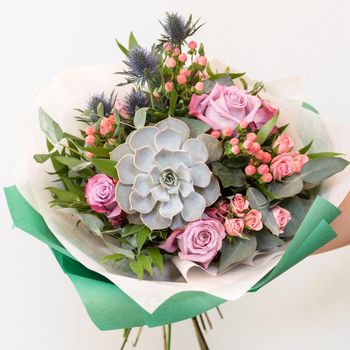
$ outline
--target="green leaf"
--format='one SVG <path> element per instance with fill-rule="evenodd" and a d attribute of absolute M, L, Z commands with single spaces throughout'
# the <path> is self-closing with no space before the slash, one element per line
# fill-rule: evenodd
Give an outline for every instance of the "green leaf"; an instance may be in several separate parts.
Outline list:
<path fill-rule="evenodd" d="M 35 154 L 33 157 L 36 162 L 41 164 L 48 160 L 51 156 L 53 154 Z"/>
<path fill-rule="evenodd" d="M 104 223 L 96 215 L 90 214 L 80 213 L 76 213 L 75 216 L 88 228 L 90 232 L 97 236 L 102 237 L 101 231 L 103 230 Z"/>
<path fill-rule="evenodd" d="M 257 241 L 257 245 L 256 249 L 259 250 L 274 250 L 284 244 L 284 241 L 278 237 L 272 234 L 266 229 L 266 228 L 262 230 L 258 232 L 257 232 L 255 236 Z"/>
<path fill-rule="evenodd" d="M 281 198 L 293 197 L 294 196 L 303 191 L 303 181 L 301 177 L 297 174 L 293 174 L 292 176 L 286 177 L 281 181 L 276 181 L 268 185 L 268 190 L 275 196 Z"/>
<path fill-rule="evenodd" d="M 271 132 L 275 126 L 277 122 L 279 112 L 276 113 L 278 114 L 273 117 L 258 131 L 257 136 L 256 142 L 260 143 L 258 144 L 263 144 L 263 143 L 269 136 Z"/>
<path fill-rule="evenodd" d="M 101 259 L 101 263 L 104 263 L 102 264 L 109 262 L 109 261 L 113 261 L 113 262 L 122 260 L 126 258 L 123 254 L 111 254 L 113 255 L 108 255 L 104 257 Z"/>
<path fill-rule="evenodd" d="M 174 116 L 175 109 L 176 107 L 177 99 L 178 95 L 174 87 L 173 89 L 170 96 L 169 107 L 169 114 L 170 116 Z"/>
<path fill-rule="evenodd" d="M 210 78 L 211 77 L 215 75 L 215 74 L 212 70 L 209 63 L 208 63 L 206 67 L 206 70 Z"/>
<path fill-rule="evenodd" d="M 147 240 L 151 232 L 149 228 L 145 226 L 145 227 L 141 229 L 141 230 L 136 233 L 136 241 L 138 252 L 140 252 L 141 251 L 143 246 Z"/>
<path fill-rule="evenodd" d="M 135 234 L 140 231 L 146 227 L 145 225 L 142 225 L 128 224 L 125 228 L 124 232 L 121 235 L 122 238 L 124 238 Z"/>
<path fill-rule="evenodd" d="M 260 191 L 255 188 L 251 187 L 249 187 L 246 193 L 248 201 L 249 201 L 251 207 L 254 209 L 261 211 L 262 215 L 262 221 L 265 226 L 275 235 L 278 236 L 279 234 L 279 229 L 276 222 L 271 210 L 269 208 L 269 203 L 267 199 Z"/>
<path fill-rule="evenodd" d="M 114 179 L 117 179 L 118 177 L 117 172 L 115 167 L 117 162 L 109 159 L 105 159 L 93 158 L 91 159 L 91 163 L 95 166 L 98 171 Z"/>
<path fill-rule="evenodd" d="M 211 91 L 217 83 L 220 85 L 228 87 L 233 85 L 233 83 L 232 79 L 229 75 L 225 74 L 225 75 L 221 77 L 214 80 L 209 79 L 204 81 L 204 93 L 210 93 Z"/>
<path fill-rule="evenodd" d="M 255 251 L 257 246 L 257 241 L 254 236 L 250 236 L 249 239 L 242 239 L 236 238 L 230 241 L 227 239 L 223 241 L 223 246 L 222 246 L 218 272 L 222 273 L 230 269 L 234 264 L 239 262 L 247 258 L 252 255 Z"/>
<path fill-rule="evenodd" d="M 53 145 L 57 145 L 61 139 L 62 139 L 64 134 L 61 128 L 40 106 L 39 111 L 39 118 L 41 130 L 45 133 L 48 139 Z"/>
<path fill-rule="evenodd" d="M 228 168 L 241 168 L 247 165 L 250 159 L 250 157 L 246 156 L 234 156 L 223 160 L 222 163 L 222 164 Z M 228 147 L 232 147 L 231 145 Z"/>
<path fill-rule="evenodd" d="M 147 107 L 144 107 L 137 109 L 134 117 L 134 126 L 138 129 L 139 129 L 145 126 L 147 113 L 148 108 Z"/>
<path fill-rule="evenodd" d="M 210 75 L 210 80 L 214 80 L 213 81 L 223 78 L 228 77 L 232 80 L 239 78 L 245 75 L 245 73 L 218 73 L 211 76 Z"/>
<path fill-rule="evenodd" d="M 79 196 L 74 193 L 64 190 L 54 187 L 47 187 L 46 189 L 50 191 L 52 193 L 60 200 L 68 202 L 76 202 L 80 201 L 80 200 Z"/>
<path fill-rule="evenodd" d="M 317 184 L 330 177 L 341 171 L 347 167 L 349 163 L 347 160 L 340 158 L 336 158 L 318 158 L 309 160 L 301 169 L 300 175 L 304 182 L 312 184 Z"/>
<path fill-rule="evenodd" d="M 103 102 L 99 102 L 96 109 L 97 115 L 102 118 L 103 116 L 104 118 L 104 107 L 102 103 Z"/>
<path fill-rule="evenodd" d="M 140 262 L 131 260 L 129 263 L 129 265 L 131 269 L 137 276 L 139 280 L 141 280 L 143 276 L 143 272 L 144 270 L 143 266 Z"/>
<path fill-rule="evenodd" d="M 198 53 L 200 56 L 204 56 L 205 54 L 204 47 L 203 43 L 200 43 L 200 45 L 198 49 Z"/>
<path fill-rule="evenodd" d="M 321 152 L 319 153 L 312 153 L 307 155 L 309 159 L 326 158 L 331 158 L 336 157 L 344 154 L 340 153 L 330 152 Z"/>
<path fill-rule="evenodd" d="M 128 55 L 128 51 L 116 38 L 115 41 L 121 51 L 126 55 Z"/>
<path fill-rule="evenodd" d="M 302 154 L 306 154 L 311 147 L 313 143 L 313 139 L 311 142 L 304 147 L 299 150 L 299 153 Z"/>
<path fill-rule="evenodd" d="M 161 274 L 163 270 L 163 257 L 159 250 L 155 248 L 147 248 L 147 251 L 155 266 L 157 267 L 160 272 Z"/>
<path fill-rule="evenodd" d="M 61 180 L 62 180 L 65 186 L 68 191 L 74 193 L 78 196 L 79 196 L 81 200 L 84 200 L 85 197 L 84 192 L 84 187 L 79 186 L 74 183 L 70 178 L 63 176 L 61 176 Z"/>
<path fill-rule="evenodd" d="M 139 45 L 133 33 L 134 32 L 130 32 L 129 39 L 129 50 L 133 48 L 134 47 L 138 47 Z"/>
<path fill-rule="evenodd" d="M 190 129 L 190 137 L 195 138 L 200 135 L 205 133 L 211 128 L 207 124 L 197 119 L 184 117 L 178 117 L 177 119 L 181 120 L 182 121 L 187 124 L 187 125 Z"/>
<path fill-rule="evenodd" d="M 87 152 L 93 153 L 95 156 L 105 158 L 110 158 L 110 151 L 107 149 L 103 147 L 82 147 L 82 151 L 83 150 Z"/>
<path fill-rule="evenodd" d="M 79 165 L 84 161 L 73 157 L 63 156 L 56 156 L 53 158 L 62 164 L 66 165 L 71 168 Z"/>
<path fill-rule="evenodd" d="M 319 112 L 311 105 L 306 102 L 303 102 L 302 107 L 317 114 L 319 114 Z"/>
<path fill-rule="evenodd" d="M 146 271 L 149 272 L 150 275 L 153 275 L 152 262 L 151 258 L 148 256 L 142 255 L 138 255 L 137 257 L 137 261 L 141 264 Z"/>
<path fill-rule="evenodd" d="M 245 185 L 246 184 L 246 180 L 244 175 L 241 169 L 235 168 L 228 168 L 223 165 L 219 162 L 213 162 L 212 165 L 212 170 L 213 174 L 219 178 L 224 188 L 231 187 L 231 186 L 236 187 L 241 187 Z"/>

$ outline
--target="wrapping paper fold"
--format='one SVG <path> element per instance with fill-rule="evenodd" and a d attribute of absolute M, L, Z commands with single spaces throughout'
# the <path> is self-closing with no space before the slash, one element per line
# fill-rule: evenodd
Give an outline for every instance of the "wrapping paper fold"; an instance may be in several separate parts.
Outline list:
<path fill-rule="evenodd" d="M 225 302 L 226 300 L 204 292 L 187 291 L 178 293 L 169 298 L 158 307 L 153 313 L 149 313 L 113 283 L 103 276 L 88 269 L 80 263 L 66 250 L 49 229 L 43 218 L 24 198 L 15 186 L 5 188 L 5 193 L 12 218 L 15 226 L 37 238 L 49 246 L 62 269 L 69 277 L 76 289 L 90 317 L 99 329 L 106 330 L 125 328 L 145 325 L 152 327 L 179 321 L 189 318 L 211 309 Z M 331 240 L 336 237 L 336 232 L 328 225 L 341 213 L 338 208 L 323 198 L 317 197 L 293 239 L 288 246 L 284 254 L 276 266 L 251 288 L 250 292 L 256 291 L 280 275 Z"/>

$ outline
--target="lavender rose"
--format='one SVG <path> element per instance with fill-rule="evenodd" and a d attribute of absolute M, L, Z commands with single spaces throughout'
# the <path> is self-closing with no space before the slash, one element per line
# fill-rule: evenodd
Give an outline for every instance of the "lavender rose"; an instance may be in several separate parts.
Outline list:
<path fill-rule="evenodd" d="M 255 120 L 255 116 L 261 105 L 261 101 L 258 97 L 250 95 L 245 91 L 235 86 L 226 87 L 219 84 L 216 84 L 210 94 L 193 95 L 189 106 L 189 113 L 206 123 L 214 130 L 222 130 L 226 128 L 230 128 L 234 129 L 242 120 L 252 124 Z"/>
<path fill-rule="evenodd" d="M 170 235 L 165 243 L 159 246 L 160 248 L 170 253 L 174 253 L 179 248 L 179 251 L 178 255 L 181 260 L 187 260 L 200 263 L 207 269 L 210 263 L 221 249 L 222 245 L 222 241 L 226 235 L 224 226 L 217 220 L 213 219 L 203 219 L 189 223 L 185 228 L 176 230 Z"/>

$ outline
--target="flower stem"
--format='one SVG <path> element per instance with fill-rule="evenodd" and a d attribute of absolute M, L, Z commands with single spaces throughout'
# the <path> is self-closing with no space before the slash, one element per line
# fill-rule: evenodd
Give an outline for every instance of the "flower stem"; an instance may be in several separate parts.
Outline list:
<path fill-rule="evenodd" d="M 163 346 L 164 350 L 166 350 L 167 344 L 167 342 L 166 329 L 164 325 L 162 326 L 163 340 Z"/>
<path fill-rule="evenodd" d="M 148 78 L 147 83 L 150 95 L 150 99 L 152 108 L 154 109 L 155 105 L 154 104 L 153 89 L 153 87 L 149 79 Z"/>
<path fill-rule="evenodd" d="M 124 336 L 123 334 L 124 340 L 122 344 L 120 350 L 124 350 L 125 346 L 127 343 L 131 330 L 131 328 L 126 328 L 124 331 Z"/>
<path fill-rule="evenodd" d="M 167 327 L 167 338 L 166 342 L 167 342 L 166 350 L 170 350 L 171 344 L 171 324 L 168 324 Z"/>
<path fill-rule="evenodd" d="M 222 313 L 219 307 L 216 307 L 217 310 L 221 319 L 223 319 L 224 318 Z"/>
<path fill-rule="evenodd" d="M 212 331 L 213 327 L 211 321 L 206 311 L 204 314 L 207 322 L 209 326 L 209 327 Z"/>
<path fill-rule="evenodd" d="M 198 321 L 196 317 L 193 317 L 192 320 L 195 331 L 199 345 L 201 350 L 209 350 L 209 348 L 206 342 L 202 332 L 199 325 Z"/>
<path fill-rule="evenodd" d="M 132 343 L 133 347 L 136 347 L 142 332 L 143 328 L 144 327 L 140 327 L 138 330 L 138 331 L 135 341 Z"/>
<path fill-rule="evenodd" d="M 199 316 L 203 330 L 206 332 L 207 331 L 203 316 L 201 313 Z"/>

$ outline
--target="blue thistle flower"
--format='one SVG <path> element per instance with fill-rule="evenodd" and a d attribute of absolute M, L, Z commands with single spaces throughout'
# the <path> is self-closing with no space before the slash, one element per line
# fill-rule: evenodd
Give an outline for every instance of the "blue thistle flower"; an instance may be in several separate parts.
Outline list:
<path fill-rule="evenodd" d="M 126 84 L 133 83 L 138 83 L 142 85 L 147 81 L 155 81 L 158 77 L 161 63 L 160 58 L 153 46 L 152 50 L 148 50 L 144 48 L 137 46 L 132 47 L 128 52 L 127 59 L 123 62 L 128 66 L 128 70 L 120 73 L 128 76 Z M 122 83 L 121 85 L 126 85 Z"/>
<path fill-rule="evenodd" d="M 164 22 L 160 22 L 165 32 L 162 36 L 161 43 L 170 42 L 175 45 L 181 45 L 185 41 L 187 37 L 192 36 L 203 24 L 197 26 L 199 20 L 192 24 L 192 16 L 187 20 L 182 16 L 176 13 L 167 13 Z"/>
<path fill-rule="evenodd" d="M 146 93 L 139 89 L 135 89 L 133 88 L 129 94 L 124 98 L 125 105 L 125 109 L 129 116 L 134 116 L 137 109 L 144 107 L 149 107 L 149 101 L 148 97 Z"/>

